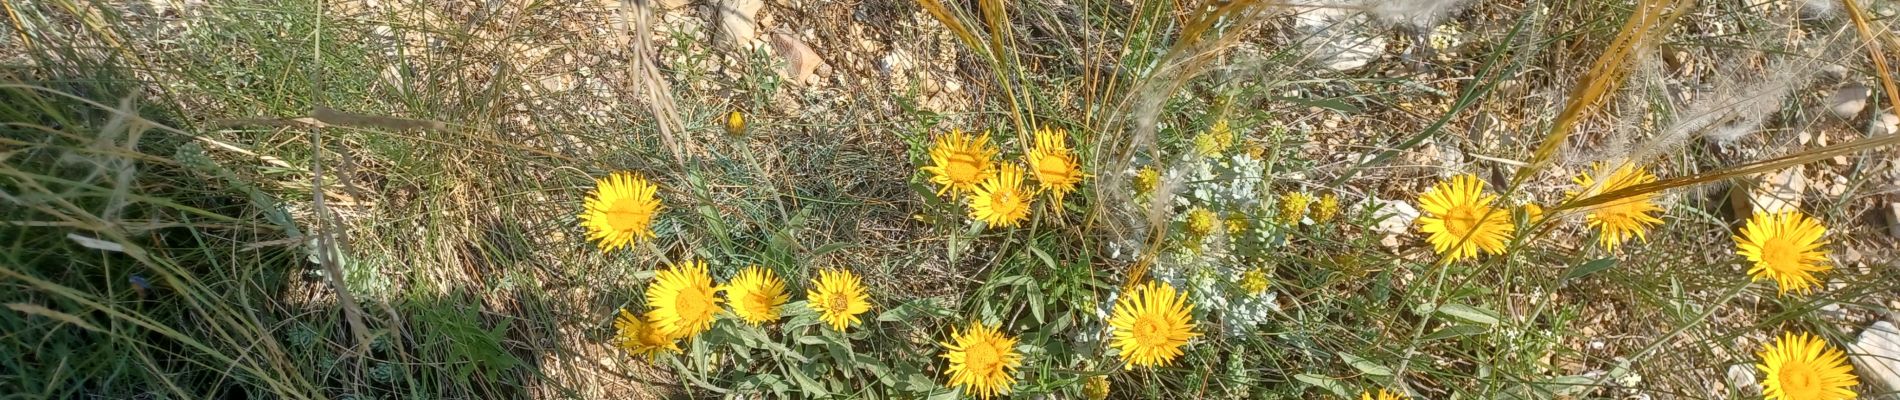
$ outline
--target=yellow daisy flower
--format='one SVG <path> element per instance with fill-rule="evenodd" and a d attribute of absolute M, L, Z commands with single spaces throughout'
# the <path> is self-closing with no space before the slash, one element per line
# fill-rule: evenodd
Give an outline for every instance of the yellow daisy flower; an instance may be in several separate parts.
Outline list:
<path fill-rule="evenodd" d="M 1758 353 L 1763 362 L 1755 366 L 1763 373 L 1762 389 L 1765 400 L 1831 400 L 1854 399 L 1858 394 L 1847 388 L 1857 385 L 1858 381 L 1841 350 L 1833 348 L 1818 336 L 1788 333 Z"/>
<path fill-rule="evenodd" d="M 779 307 L 789 300 L 785 283 L 771 270 L 754 265 L 741 270 L 724 288 L 732 312 L 746 322 L 755 325 L 772 322 L 780 318 Z"/>
<path fill-rule="evenodd" d="M 967 193 L 975 190 L 979 184 L 996 173 L 994 160 L 999 150 L 989 144 L 989 135 L 985 133 L 973 138 L 959 130 L 953 130 L 951 133 L 938 137 L 930 150 L 931 165 L 921 168 L 925 172 L 931 174 L 930 181 L 940 186 L 938 194 L 950 193 L 953 197 L 960 193 Z"/>
<path fill-rule="evenodd" d="M 997 395 L 1006 395 L 1011 392 L 1015 379 L 1012 375 L 1022 363 L 1023 356 L 1015 350 L 1017 339 L 1001 333 L 994 327 L 972 322 L 969 328 L 960 332 L 953 330 L 953 343 L 939 343 L 948 350 L 942 356 L 949 361 L 949 386 L 960 386 L 984 399 Z"/>
<path fill-rule="evenodd" d="M 1733 237 L 1738 249 L 1737 253 L 1753 263 L 1748 272 L 1752 279 L 1756 281 L 1771 279 L 1777 283 L 1779 293 L 1785 294 L 1789 292 L 1808 293 L 1812 287 L 1821 284 L 1815 274 L 1831 270 L 1831 266 L 1826 264 L 1827 256 L 1821 249 L 1826 228 L 1817 221 L 1796 211 L 1773 214 L 1756 212 L 1738 235 Z"/>
<path fill-rule="evenodd" d="M 1186 216 L 1186 231 L 1190 237 L 1196 239 L 1204 238 L 1214 232 L 1219 217 L 1213 211 L 1200 207 L 1195 207 L 1188 212 Z"/>
<path fill-rule="evenodd" d="M 1164 366 L 1183 353 L 1181 349 L 1190 340 L 1200 335 L 1195 330 L 1196 326 L 1190 314 L 1193 307 L 1187 303 L 1185 295 L 1177 295 L 1176 289 L 1164 283 L 1149 282 L 1126 293 L 1118 300 L 1112 317 L 1109 322 L 1113 336 L 1112 345 L 1118 349 L 1122 358 L 1128 362 L 1125 368 Z"/>
<path fill-rule="evenodd" d="M 995 174 L 985 179 L 975 190 L 969 200 L 969 218 L 985 222 L 989 227 L 1013 227 L 1028 217 L 1030 209 L 1030 199 L 1026 196 L 1021 187 L 1023 176 L 1021 169 L 1013 164 L 1003 164 Z"/>
<path fill-rule="evenodd" d="M 744 115 L 740 111 L 734 110 L 728 113 L 725 123 L 725 128 L 728 134 L 732 136 L 743 136 L 746 131 L 746 121 Z"/>
<path fill-rule="evenodd" d="M 1152 193 L 1158 187 L 1160 176 L 1158 170 L 1152 166 L 1145 166 L 1138 170 L 1135 176 L 1134 183 L 1134 188 L 1138 196 L 1146 196 Z"/>
<path fill-rule="evenodd" d="M 618 346 L 637 357 L 645 357 L 650 360 L 665 352 L 680 352 L 674 340 L 658 329 L 645 318 L 638 317 L 626 310 L 622 309 L 615 321 L 616 334 L 615 341 Z"/>
<path fill-rule="evenodd" d="M 1367 391 L 1362 393 L 1361 400 L 1401 400 L 1405 397 L 1390 392 L 1384 389 L 1380 389 L 1376 391 L 1376 398 L 1374 391 Z"/>
<path fill-rule="evenodd" d="M 1271 279 L 1265 268 L 1260 268 L 1256 267 L 1243 273 L 1239 283 L 1241 288 L 1251 295 L 1258 295 L 1270 289 Z"/>
<path fill-rule="evenodd" d="M 693 260 L 680 264 L 675 264 L 672 268 L 657 272 L 652 285 L 647 289 L 646 298 L 652 323 L 671 338 L 690 338 L 710 329 L 721 302 L 704 262 L 699 260 Z"/>
<path fill-rule="evenodd" d="M 812 283 L 812 289 L 807 291 L 808 306 L 819 314 L 821 319 L 837 330 L 844 331 L 850 326 L 861 322 L 859 315 L 868 311 L 872 305 L 868 302 L 868 297 L 859 277 L 849 271 L 840 269 L 821 270 L 819 275 Z"/>
<path fill-rule="evenodd" d="M 1427 214 L 1419 219 L 1421 231 L 1428 234 L 1428 240 L 1437 252 L 1449 262 L 1475 257 L 1480 250 L 1492 254 L 1502 254 L 1506 242 L 1512 238 L 1515 227 L 1510 220 L 1508 212 L 1495 211 L 1491 205 L 1498 197 L 1483 193 L 1484 184 L 1481 179 L 1469 174 L 1454 177 L 1449 181 L 1439 183 L 1419 198 L 1422 210 Z"/>
<path fill-rule="evenodd" d="M 1035 145 L 1027 156 L 1027 162 L 1039 185 L 1039 191 L 1051 193 L 1059 210 L 1066 194 L 1074 192 L 1083 177 L 1081 168 L 1066 141 L 1067 132 L 1063 130 L 1053 130 L 1044 127 L 1035 133 Z"/>
<path fill-rule="evenodd" d="M 1311 199 L 1308 195 L 1298 192 L 1288 192 L 1282 194 L 1279 199 L 1276 216 L 1276 220 L 1283 225 L 1297 225 L 1304 217 Z"/>
<path fill-rule="evenodd" d="M 1321 196 L 1318 202 L 1313 208 L 1312 218 L 1317 223 L 1326 223 L 1338 217 L 1340 211 L 1338 197 L 1332 193 L 1326 193 Z"/>
<path fill-rule="evenodd" d="M 1654 215 L 1661 209 L 1655 202 L 1656 193 L 1651 192 L 1628 197 L 1586 208 L 1586 225 L 1599 230 L 1599 245 L 1606 250 L 1612 250 L 1632 236 L 1646 241 L 1646 230 L 1663 221 Z M 1593 168 L 1594 172 L 1581 174 L 1572 180 L 1580 186 L 1580 191 L 1568 191 L 1567 195 L 1573 199 L 1594 196 L 1641 184 L 1655 182 L 1657 177 L 1632 163 L 1623 163 L 1612 172 L 1603 164 L 1599 163 Z M 1607 172 L 1608 178 L 1599 183 L 1594 176 L 1603 176 Z"/>
<path fill-rule="evenodd" d="M 596 243 L 603 252 L 631 246 L 645 240 L 655 238 L 651 226 L 653 219 L 663 208 L 660 200 L 655 197 L 658 187 L 637 173 L 627 172 L 617 172 L 597 180 L 596 186 L 585 201 L 585 209 L 579 216 L 582 226 L 586 229 L 588 238 Z"/>
<path fill-rule="evenodd" d="M 1110 392 L 1110 384 L 1107 375 L 1094 375 L 1086 379 L 1083 384 L 1082 390 L 1085 397 L 1089 400 L 1103 400 L 1107 399 Z"/>

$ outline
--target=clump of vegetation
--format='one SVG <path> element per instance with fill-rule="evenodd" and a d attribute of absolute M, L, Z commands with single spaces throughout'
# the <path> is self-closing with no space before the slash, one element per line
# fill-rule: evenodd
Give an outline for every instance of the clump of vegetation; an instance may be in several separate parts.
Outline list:
<path fill-rule="evenodd" d="M 1854 2 L 1836 20 L 1746 4 L 1428 1 L 1343 9 L 1339 37 L 1274 27 L 1314 7 L 1249 1 L 1050 4 L 1005 2 L 777 5 L 767 11 L 817 33 L 780 28 L 755 39 L 701 31 L 692 11 L 642 1 L 612 6 L 333 2 L 140 8 L 77 0 L 1 4 L 10 22 L 0 113 L 0 283 L 0 390 L 32 397 L 575 398 L 698 396 L 792 398 L 1517 398 L 1728 397 L 1815 400 L 1889 395 L 1850 361 L 1852 330 L 1891 311 L 1900 277 L 1864 262 L 1897 255 L 1865 204 L 1899 138 L 1819 122 L 1807 104 L 1745 104 L 1780 116 L 1747 115 L 1726 126 L 1687 114 L 1671 83 L 1742 67 L 1731 58 L 1822 59 L 1799 45 L 1886 43 Z M 1839 178 L 1837 194 L 1772 206 L 1752 198 L 1760 174 L 1799 167 Z M 821 37 L 831 78 L 808 78 L 782 54 Z M 1884 54 L 1876 49 L 1843 72 L 1893 91 Z M 1734 132 L 1736 123 L 1837 136 L 1823 140 Z M 1726 42 L 1733 21 L 1792 41 Z M 722 7 L 704 7 L 718 29 L 759 24 Z M 1373 57 L 1370 64 L 1309 59 L 1314 47 Z M 1811 82 L 1778 78 L 1776 100 Z M 875 31 L 885 42 L 844 42 Z M 1704 144 L 1688 131 L 1721 131 Z"/>

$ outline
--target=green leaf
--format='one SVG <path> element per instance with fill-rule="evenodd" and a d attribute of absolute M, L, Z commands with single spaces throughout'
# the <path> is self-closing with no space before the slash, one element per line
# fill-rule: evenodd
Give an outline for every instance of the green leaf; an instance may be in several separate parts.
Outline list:
<path fill-rule="evenodd" d="M 906 379 L 906 383 L 909 391 L 916 392 L 925 392 L 933 389 L 937 387 L 935 383 L 928 377 L 920 373 L 910 373 Z"/>
<path fill-rule="evenodd" d="M 1039 285 L 1031 284 L 1025 286 L 1027 290 L 1028 303 L 1033 317 L 1038 324 L 1046 323 L 1043 303 L 1044 305 L 1044 297 Z"/>
<path fill-rule="evenodd" d="M 1393 370 L 1377 363 L 1351 354 L 1342 352 L 1337 354 L 1344 362 L 1365 374 L 1379 376 L 1393 376 Z"/>
<path fill-rule="evenodd" d="M 850 243 L 840 242 L 835 242 L 822 245 L 811 252 L 809 256 L 815 258 L 850 246 Z"/>
<path fill-rule="evenodd" d="M 1346 388 L 1335 379 L 1330 377 L 1314 374 L 1298 374 L 1293 377 L 1299 381 L 1328 391 L 1337 396 L 1344 397 L 1348 396 Z"/>
<path fill-rule="evenodd" d="M 1468 324 L 1461 324 L 1446 327 L 1421 337 L 1423 341 L 1431 341 L 1480 334 L 1489 330 L 1487 326 Z"/>
<path fill-rule="evenodd" d="M 961 394 L 959 390 L 947 389 L 943 389 L 941 390 L 932 392 L 927 398 L 927 400 L 958 400 L 961 398 Z"/>
<path fill-rule="evenodd" d="M 1612 268 L 1618 264 L 1618 260 L 1611 258 L 1602 258 L 1587 262 L 1581 265 L 1567 269 L 1561 279 L 1561 281 L 1569 281 Z"/>
<path fill-rule="evenodd" d="M 1499 316 L 1496 312 L 1483 308 L 1462 304 L 1453 303 L 1439 306 L 1436 311 L 1452 318 L 1473 323 L 1485 325 L 1496 325 L 1499 321 Z"/>
<path fill-rule="evenodd" d="M 1023 275 L 1014 275 L 1006 277 L 998 278 L 991 281 L 991 285 L 996 286 L 1019 285 L 1032 285 L 1034 282 L 1031 277 Z"/>
<path fill-rule="evenodd" d="M 1033 240 L 1030 245 L 1026 247 L 1031 251 L 1029 252 L 1045 263 L 1043 264 L 1052 270 L 1060 269 L 1058 265 L 1050 255 L 1039 248 L 1033 245 Z"/>
<path fill-rule="evenodd" d="M 854 360 L 853 354 L 847 346 L 832 338 L 827 337 L 825 341 L 825 345 L 832 358 L 840 363 L 847 362 Z M 841 365 L 839 370 L 844 373 L 847 378 L 856 379 L 856 374 L 854 371 L 858 368 L 845 368 Z"/>
<path fill-rule="evenodd" d="M 1337 98 L 1309 99 L 1293 97 L 1272 97 L 1276 100 L 1285 101 L 1309 107 L 1317 107 L 1329 109 L 1344 113 L 1353 114 L 1361 112 L 1361 109 Z"/>
<path fill-rule="evenodd" d="M 891 308 L 879 314 L 877 320 L 883 322 L 902 322 L 913 321 L 921 316 L 943 316 L 948 314 L 931 299 L 924 298 L 910 301 Z"/>
<path fill-rule="evenodd" d="M 811 363 L 787 369 L 790 375 L 801 391 L 809 398 L 820 398 L 829 395 L 822 384 L 811 378 L 805 370 L 812 367 Z"/>
<path fill-rule="evenodd" d="M 1585 376 L 1578 375 L 1566 376 L 1555 377 L 1536 383 L 1538 390 L 1561 396 L 1571 396 L 1580 395 L 1593 388 L 1594 379 Z"/>

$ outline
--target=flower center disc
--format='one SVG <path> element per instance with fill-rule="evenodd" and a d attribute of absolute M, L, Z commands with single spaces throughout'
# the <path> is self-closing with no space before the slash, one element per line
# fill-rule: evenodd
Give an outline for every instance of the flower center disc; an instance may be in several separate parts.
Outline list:
<path fill-rule="evenodd" d="M 991 200 L 991 207 L 994 212 L 998 214 L 1011 214 L 1017 207 L 1016 197 L 1013 191 L 1000 191 L 993 194 Z"/>
<path fill-rule="evenodd" d="M 986 373 L 994 368 L 999 361 L 998 351 L 989 344 L 982 343 L 965 348 L 965 356 L 964 361 L 966 370 L 978 373 Z"/>
<path fill-rule="evenodd" d="M 1066 180 L 1069 176 L 1072 168 L 1064 158 L 1053 154 L 1046 155 L 1040 160 L 1038 172 L 1041 176 L 1047 177 L 1052 181 Z"/>
<path fill-rule="evenodd" d="M 764 290 L 756 290 L 746 296 L 749 311 L 756 314 L 763 314 L 771 311 L 769 304 L 772 299 Z"/>
<path fill-rule="evenodd" d="M 1136 320 L 1133 327 L 1134 337 L 1139 345 L 1146 347 L 1150 347 L 1159 346 L 1166 341 L 1164 324 L 1152 317 L 1144 317 Z"/>
<path fill-rule="evenodd" d="M 836 294 L 825 300 L 825 305 L 832 313 L 843 313 L 848 311 L 849 302 L 843 294 Z"/>
<path fill-rule="evenodd" d="M 1465 206 L 1451 209 L 1442 217 L 1447 233 L 1457 237 L 1465 237 L 1477 226 L 1480 216 L 1479 211 L 1473 207 Z"/>
<path fill-rule="evenodd" d="M 1779 378 L 1784 398 L 1802 399 L 1817 398 L 1818 393 L 1813 393 L 1818 389 L 1812 367 L 1802 363 L 1790 362 L 1783 365 L 1779 374 Z"/>
<path fill-rule="evenodd" d="M 682 319 L 691 319 L 708 313 L 711 306 L 711 294 L 702 288 L 688 288 L 681 291 L 678 296 L 675 304 Z"/>
<path fill-rule="evenodd" d="M 1790 273 L 1797 272 L 1799 264 L 1799 252 L 1795 250 L 1793 245 L 1783 240 L 1768 240 L 1760 246 L 1760 255 L 1762 262 L 1767 264 L 1770 269 L 1782 273 Z"/>
<path fill-rule="evenodd" d="M 607 223 L 613 231 L 631 231 L 643 227 L 649 223 L 651 216 L 641 205 L 641 201 L 630 198 L 616 200 L 606 211 Z"/>
<path fill-rule="evenodd" d="M 982 170 L 978 167 L 978 161 L 976 155 L 966 152 L 956 152 L 949 157 L 949 162 L 945 170 L 947 175 L 951 181 L 960 182 L 974 183 Z"/>

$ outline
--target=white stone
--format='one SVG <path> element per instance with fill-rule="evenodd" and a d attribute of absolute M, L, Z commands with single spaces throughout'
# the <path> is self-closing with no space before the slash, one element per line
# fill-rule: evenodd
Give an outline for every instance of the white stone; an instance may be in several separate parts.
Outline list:
<path fill-rule="evenodd" d="M 800 84 L 809 84 L 816 83 L 816 74 L 823 61 L 815 51 L 796 36 L 780 32 L 772 34 L 772 46 L 775 52 L 785 64 L 781 72 L 782 76 L 789 81 Z"/>
<path fill-rule="evenodd" d="M 1878 321 L 1863 332 L 1855 343 L 1848 346 L 1848 352 L 1855 366 L 1855 370 L 1862 378 L 1862 386 L 1869 392 L 1883 392 L 1900 391 L 1900 330 L 1890 321 Z"/>
<path fill-rule="evenodd" d="M 1753 365 L 1743 364 L 1736 364 L 1730 366 L 1727 371 L 1727 377 L 1731 386 L 1740 390 L 1742 394 L 1751 396 L 1761 394 L 1761 389 L 1760 382 L 1757 378 L 1756 371 Z"/>
<path fill-rule="evenodd" d="M 1884 213 L 1885 218 L 1888 225 L 1888 230 L 1889 234 L 1896 237 L 1900 237 L 1900 196 L 1892 196 L 1893 200 L 1886 204 L 1887 208 Z"/>
<path fill-rule="evenodd" d="M 1826 99 L 1826 104 L 1829 112 L 1834 116 L 1845 119 L 1852 119 L 1860 114 L 1867 104 L 1867 100 L 1871 89 L 1861 84 L 1851 84 L 1837 90 Z"/>
<path fill-rule="evenodd" d="M 1890 113 L 1883 113 L 1875 119 L 1870 129 L 1869 135 L 1873 136 L 1900 133 L 1900 116 Z"/>
<path fill-rule="evenodd" d="M 1375 218 L 1378 222 L 1375 226 L 1376 230 L 1385 234 L 1382 244 L 1392 248 L 1400 243 L 1395 239 L 1406 234 L 1414 223 L 1421 215 L 1419 211 L 1407 202 L 1398 200 L 1391 200 L 1371 199 L 1366 206 L 1371 207 L 1376 207 Z"/>
<path fill-rule="evenodd" d="M 1349 71 L 1363 67 L 1383 54 L 1387 45 L 1386 36 L 1376 30 L 1357 2 L 1345 0 L 1315 0 L 1302 2 L 1295 6 L 1294 28 L 1298 42 L 1304 43 L 1309 55 L 1307 62 L 1337 72 Z"/>
<path fill-rule="evenodd" d="M 763 8 L 763 3 L 759 0 L 719 0 L 714 3 L 715 10 L 714 17 L 719 27 L 720 38 L 736 48 L 749 48 L 758 35 L 757 28 L 757 19 L 759 11 Z"/>
<path fill-rule="evenodd" d="M 1758 182 L 1750 192 L 1749 200 L 1754 212 L 1774 213 L 1799 209 L 1808 186 L 1805 175 L 1805 167 L 1798 165 L 1780 171 L 1758 175 Z"/>

